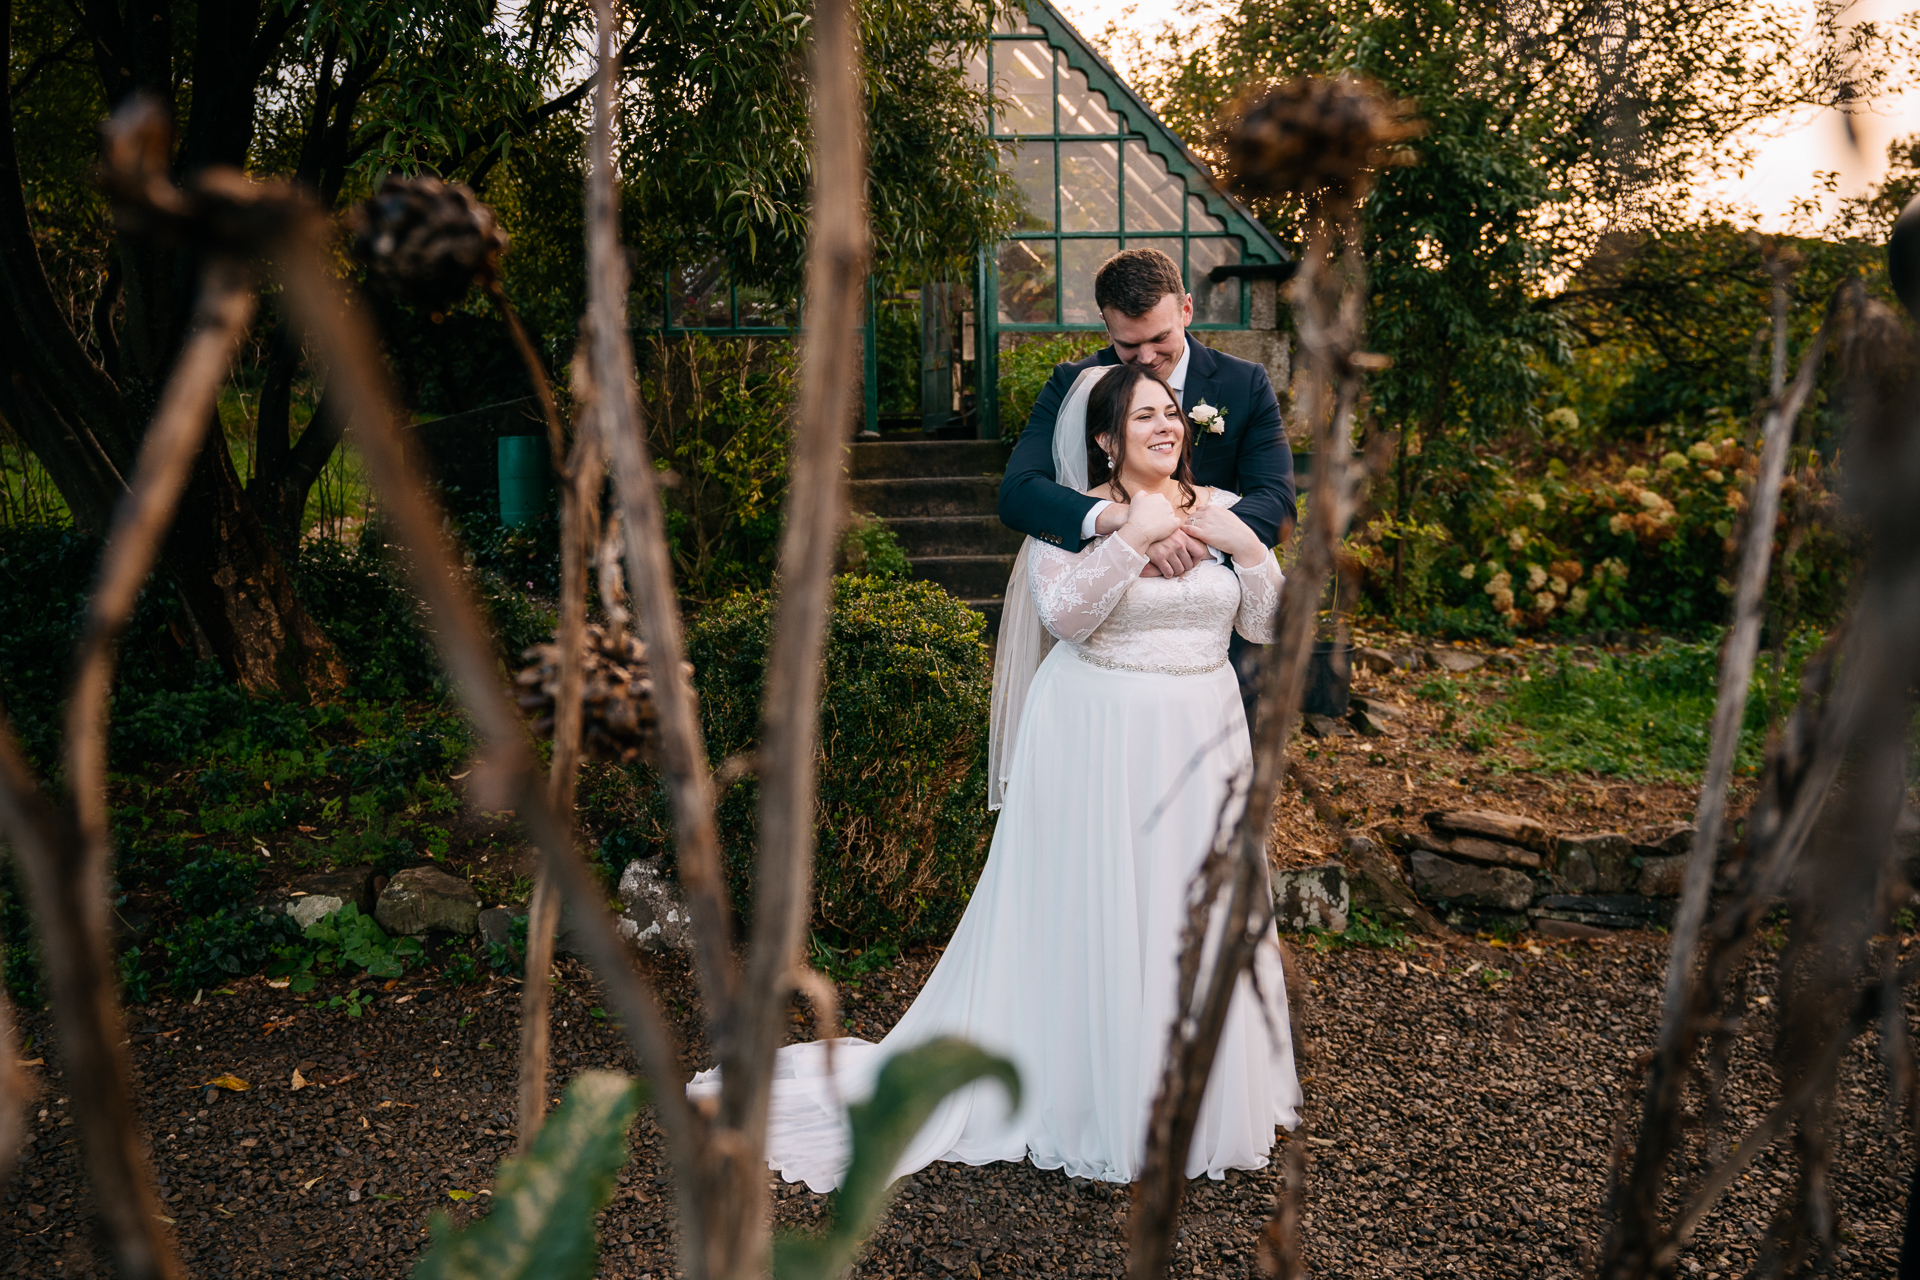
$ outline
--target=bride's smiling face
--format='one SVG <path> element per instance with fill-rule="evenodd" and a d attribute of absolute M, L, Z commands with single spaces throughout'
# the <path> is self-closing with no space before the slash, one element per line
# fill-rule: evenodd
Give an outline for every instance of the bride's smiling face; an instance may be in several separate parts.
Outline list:
<path fill-rule="evenodd" d="M 1143 378 L 1135 386 L 1124 426 L 1126 434 L 1121 480 L 1130 488 L 1142 485 L 1154 487 L 1173 475 L 1179 467 L 1186 435 L 1185 422 L 1177 405 L 1165 386 L 1156 379 Z"/>

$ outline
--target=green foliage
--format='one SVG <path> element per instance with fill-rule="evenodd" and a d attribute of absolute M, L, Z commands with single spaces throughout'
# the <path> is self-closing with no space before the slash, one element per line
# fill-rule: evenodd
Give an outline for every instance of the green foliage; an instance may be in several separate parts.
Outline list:
<path fill-rule="evenodd" d="M 44 974 L 38 939 L 13 858 L 0 859 L 0 965 L 4 966 L 5 991 L 23 1008 L 36 1009 L 41 1007 L 44 997 L 43 984 Z"/>
<path fill-rule="evenodd" d="M 840 548 L 844 571 L 851 575 L 881 578 L 906 578 L 911 572 L 911 563 L 896 534 L 879 518 L 868 515 L 853 517 L 842 537 Z"/>
<path fill-rule="evenodd" d="M 507 942 L 489 942 L 486 947 L 488 964 L 495 971 L 514 977 L 523 976 L 528 917 L 520 914 L 510 922 Z"/>
<path fill-rule="evenodd" d="M 174 901 L 190 915 L 210 914 L 225 906 L 251 897 L 257 885 L 260 869 L 259 859 L 248 854 L 202 846 L 197 852 L 198 856 L 181 867 L 167 886 Z"/>
<path fill-rule="evenodd" d="M 1730 435 L 1713 435 L 1660 452 L 1644 466 L 1618 454 L 1589 460 L 1575 470 L 1553 457 L 1542 467 L 1522 474 L 1489 457 L 1460 468 L 1463 486 L 1438 535 L 1430 540 L 1425 582 L 1404 592 L 1433 600 L 1426 617 L 1435 630 L 1465 638 L 1498 639 L 1501 632 L 1653 626 L 1680 634 L 1699 634 L 1724 622 L 1730 602 L 1730 565 L 1755 465 L 1754 457 Z M 1855 547 L 1832 522 L 1827 468 L 1817 453 L 1801 452 L 1782 492 L 1788 532 L 1777 549 L 1768 605 L 1788 626 L 1828 624 L 1842 608 Z M 1366 572 L 1368 602 L 1384 612 L 1392 608 L 1387 550 L 1370 526 L 1353 539 L 1350 557 Z"/>
<path fill-rule="evenodd" d="M 985 736 L 992 675 L 981 616 L 926 582 L 838 577 L 828 635 L 822 709 L 813 926 L 832 946 L 862 948 L 884 940 L 902 945 L 944 937 L 958 919 L 984 860 L 992 819 L 985 807 Z M 764 668 L 775 604 L 770 593 L 741 593 L 706 611 L 688 628 L 687 645 L 712 762 L 749 749 L 758 737 Z M 672 826 L 665 796 L 650 771 L 635 769 L 622 790 L 604 775 L 593 784 L 592 813 L 623 822 L 619 842 L 636 856 L 672 855 Z M 728 881 L 738 911 L 750 915 L 757 783 L 747 777 L 720 797 L 719 819 Z"/>
<path fill-rule="evenodd" d="M 365 995 L 356 987 L 343 996 L 337 995 L 330 998 L 324 1006 L 327 1011 L 341 1013 L 350 1018 L 359 1018 L 374 1001 L 371 992 Z"/>
<path fill-rule="evenodd" d="M 628 45 L 629 100 L 649 123 L 622 147 L 623 214 L 642 261 L 657 272 L 670 258 L 689 268 L 724 260 L 739 281 L 783 299 L 798 298 L 807 209 L 809 100 L 805 77 L 794 72 L 808 57 L 810 27 L 785 8 L 762 2 L 729 8 L 677 7 L 652 11 Z M 989 243 L 1011 222 L 1013 189 L 982 126 L 990 106 L 984 88 L 969 81 L 967 55 L 982 46 L 997 5 L 916 3 L 865 7 L 858 14 L 864 64 L 874 244 L 886 247 L 886 268 L 903 280 L 961 278 L 975 247 Z"/>
<path fill-rule="evenodd" d="M 1310 944 L 1317 951 L 1328 951 L 1347 946 L 1363 946 L 1401 949 L 1411 945 L 1406 929 L 1398 919 L 1374 907 L 1355 903 L 1349 907 L 1347 929 L 1338 933 L 1317 929 L 1307 930 Z"/>
<path fill-rule="evenodd" d="M 476 985 L 487 975 L 471 951 L 457 951 L 447 957 L 441 968 L 441 975 L 444 979 L 457 985 Z"/>
<path fill-rule="evenodd" d="M 878 412 L 882 418 L 918 418 L 921 410 L 922 337 L 920 308 L 916 299 L 910 295 L 905 298 L 882 298 L 875 310 L 876 360 L 879 375 Z"/>
<path fill-rule="evenodd" d="M 1007 1091 L 1009 1113 L 1019 1108 L 1021 1093 L 1019 1076 L 1011 1061 L 988 1054 L 967 1041 L 948 1037 L 934 1040 L 890 1059 L 882 1069 L 870 1099 L 849 1108 L 852 1144 L 851 1160 L 841 1187 L 832 1199 L 832 1225 L 822 1236 L 785 1234 L 776 1238 L 772 1271 L 777 1280 L 836 1280 L 848 1270 L 858 1249 L 879 1218 L 890 1198 L 893 1168 L 912 1139 L 945 1097 L 980 1080 L 998 1079 Z"/>
<path fill-rule="evenodd" d="M 998 408 L 1002 439 L 1015 440 L 1024 429 L 1033 406 L 1058 364 L 1077 361 L 1107 345 L 1108 341 L 1103 333 L 1072 332 L 1029 339 L 999 354 Z"/>
<path fill-rule="evenodd" d="M 865 975 L 891 968 L 900 956 L 899 946 L 890 942 L 880 942 L 867 947 L 835 947 L 822 940 L 816 931 L 809 936 L 809 958 L 811 966 L 838 985 L 857 991 Z"/>
<path fill-rule="evenodd" d="M 243 908 L 222 908 L 209 915 L 190 918 L 160 938 L 159 945 L 166 957 L 167 981 L 177 993 L 184 994 L 261 971 L 290 933 L 290 924 L 284 916 L 271 916 Z"/>
<path fill-rule="evenodd" d="M 1419 622 L 1417 628 L 1420 633 L 1438 638 L 1486 642 L 1498 645 L 1510 645 L 1515 637 L 1499 616 L 1471 608 L 1455 608 L 1436 606 L 1429 609 Z"/>
<path fill-rule="evenodd" d="M 305 930 L 304 938 L 314 945 L 314 961 L 323 971 L 330 972 L 340 966 L 352 966 L 375 978 L 401 977 L 410 963 L 418 963 L 424 953 L 421 943 L 413 937 L 389 938 L 372 917 L 362 915 L 354 903 L 346 903 L 337 911 L 316 921 Z"/>
<path fill-rule="evenodd" d="M 1772 288 L 1754 233 L 1726 221 L 1605 236 L 1571 282 L 1566 312 L 1586 339 L 1586 345 L 1551 381 L 1550 394 L 1577 415 L 1577 428 L 1555 433 L 1569 463 L 1577 450 L 1634 441 L 1653 455 L 1687 447 L 1703 433 L 1747 439 L 1755 411 L 1769 397 Z M 1821 324 L 1831 295 L 1846 282 L 1858 280 L 1892 304 L 1884 269 L 1884 227 L 1866 239 L 1781 238 L 1779 243 L 1799 264 L 1787 281 L 1790 359 L 1796 359 Z M 1805 410 L 1811 441 L 1830 458 L 1843 429 L 1833 392 L 1839 366 L 1830 361 Z"/>
<path fill-rule="evenodd" d="M 695 600 L 713 600 L 737 589 L 771 583 L 792 439 L 791 411 L 798 378 L 793 343 L 763 339 L 715 339 L 694 335 L 675 339 L 656 338 L 644 345 L 640 391 L 648 409 L 649 442 L 657 465 L 675 476 L 666 497 L 669 544 L 681 593 Z"/>
<path fill-rule="evenodd" d="M 1599 655 L 1589 667 L 1564 656 L 1552 673 L 1536 672 L 1530 680 L 1505 682 L 1504 713 L 1529 736 L 1523 742 L 1545 769 L 1654 780 L 1696 783 L 1706 763 L 1717 691 L 1719 642 L 1717 638 L 1693 643 L 1666 641 L 1650 651 L 1619 656 Z M 1763 653 L 1747 706 L 1736 761 L 1737 772 L 1756 773 L 1762 760 L 1767 722 L 1796 700 L 1800 669 L 1820 640 L 1813 632 L 1796 633 L 1773 658 Z"/>
<path fill-rule="evenodd" d="M 60 717 L 73 653 L 100 549 L 100 539 L 65 525 L 0 524 L 0 702 L 35 766 L 46 773 L 57 768 L 61 732 Z M 117 765 L 129 752 L 138 757 L 174 749 L 182 738 L 226 722 L 245 698 L 237 693 L 209 694 L 204 689 L 225 682 L 212 672 L 197 669 L 185 645 L 188 624 L 173 592 L 164 587 L 142 591 L 120 647 L 110 754 Z"/>
<path fill-rule="evenodd" d="M 123 951 L 116 959 L 116 970 L 122 998 L 128 1004 L 139 1005 L 147 1002 L 151 995 L 152 977 L 141 964 L 142 954 L 140 947 L 132 946 Z"/>
<path fill-rule="evenodd" d="M 543 1123 L 528 1153 L 502 1161 L 494 1184 L 491 1210 L 486 1218 L 453 1232 L 443 1215 L 435 1215 L 432 1247 L 412 1271 L 413 1280 L 591 1280 L 597 1265 L 595 1217 L 611 1196 L 615 1175 L 628 1159 L 626 1136 L 642 1098 L 644 1088 L 626 1076 L 597 1070 L 582 1072 L 569 1084 L 559 1108 Z"/>
<path fill-rule="evenodd" d="M 1215 124 L 1247 87 L 1300 74 L 1360 73 L 1403 102 L 1423 128 L 1365 202 L 1363 235 L 1369 273 L 1368 344 L 1393 360 L 1368 386 L 1373 419 L 1398 437 L 1394 458 L 1372 495 L 1368 603 L 1409 623 L 1438 608 L 1454 635 L 1479 630 L 1459 613 L 1489 612 L 1447 576 L 1486 556 L 1473 525 L 1505 477 L 1492 460 L 1552 455 L 1565 466 L 1634 449 L 1645 463 L 1700 439 L 1744 438 L 1754 405 L 1765 396 L 1769 281 L 1746 234 L 1724 223 L 1685 224 L 1701 168 L 1733 170 L 1749 162 L 1748 122 L 1800 102 L 1831 41 L 1847 45 L 1863 75 L 1877 84 L 1906 62 L 1912 34 L 1868 23 L 1809 36 L 1801 13 L 1777 6 L 1666 6 L 1624 36 L 1598 28 L 1600 10 L 1576 7 L 1520 32 L 1499 5 L 1398 0 L 1232 0 L 1202 40 L 1174 35 L 1144 86 L 1171 125 L 1204 148 L 1217 146 Z M 1663 554 L 1674 571 L 1642 575 L 1595 614 L 1694 631 L 1725 618 L 1714 588 L 1721 563 L 1713 516 L 1685 530 L 1703 535 Z M 1828 293 L 1843 279 L 1879 272 L 1879 236 L 1844 243 L 1794 242 L 1805 262 L 1792 284 L 1796 346 L 1814 329 Z M 1254 205 L 1284 242 L 1302 240 L 1304 206 L 1297 200 Z M 1627 559 L 1626 548 L 1556 537 L 1567 560 Z M 1826 595 L 1790 617 L 1821 621 Z"/>

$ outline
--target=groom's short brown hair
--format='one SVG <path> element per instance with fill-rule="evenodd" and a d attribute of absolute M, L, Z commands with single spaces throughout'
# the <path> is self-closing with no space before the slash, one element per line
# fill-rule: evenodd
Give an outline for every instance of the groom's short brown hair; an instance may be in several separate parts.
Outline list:
<path fill-rule="evenodd" d="M 1124 250 L 1107 259 L 1097 271 L 1094 283 L 1095 304 L 1102 313 L 1112 308 L 1132 320 L 1148 314 L 1168 294 L 1184 298 L 1185 290 L 1179 265 L 1158 249 L 1141 248 Z"/>

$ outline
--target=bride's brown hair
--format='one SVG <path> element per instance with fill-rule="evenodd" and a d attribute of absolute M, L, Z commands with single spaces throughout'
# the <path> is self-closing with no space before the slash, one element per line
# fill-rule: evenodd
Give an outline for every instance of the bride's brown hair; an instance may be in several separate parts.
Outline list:
<path fill-rule="evenodd" d="M 1137 365 L 1120 365 L 1095 383 L 1089 395 L 1086 418 L 1086 443 L 1090 488 L 1106 482 L 1119 501 L 1126 502 L 1130 498 L 1119 477 L 1126 460 L 1127 422 L 1136 388 L 1142 381 L 1155 381 L 1165 390 L 1175 406 L 1183 428 L 1179 460 L 1173 475 L 1184 496 L 1183 507 L 1191 508 L 1196 500 L 1192 470 L 1194 435 L 1192 425 L 1180 403 L 1180 396 L 1159 375 Z M 1113 446 L 1111 458 L 1098 441 L 1101 435 L 1107 435 Z"/>

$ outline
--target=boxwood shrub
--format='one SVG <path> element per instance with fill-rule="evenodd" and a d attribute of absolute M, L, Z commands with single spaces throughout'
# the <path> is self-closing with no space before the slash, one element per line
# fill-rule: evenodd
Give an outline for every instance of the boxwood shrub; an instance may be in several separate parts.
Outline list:
<path fill-rule="evenodd" d="M 930 583 L 845 575 L 837 579 L 827 647 L 820 746 L 813 928 L 824 943 L 856 947 L 943 939 L 957 922 L 985 858 L 993 818 L 985 806 L 985 747 L 992 669 L 981 616 Z M 701 614 L 688 629 L 687 643 L 712 764 L 753 747 L 759 729 L 765 661 L 776 602 L 770 592 L 739 592 Z M 582 803 L 589 821 L 602 829 L 602 850 L 616 846 L 625 857 L 672 853 L 672 822 L 663 788 L 645 767 L 626 773 L 602 767 L 583 780 Z M 750 776 L 735 783 L 719 798 L 719 818 L 729 890 L 741 920 L 750 914 L 758 783 Z"/>

